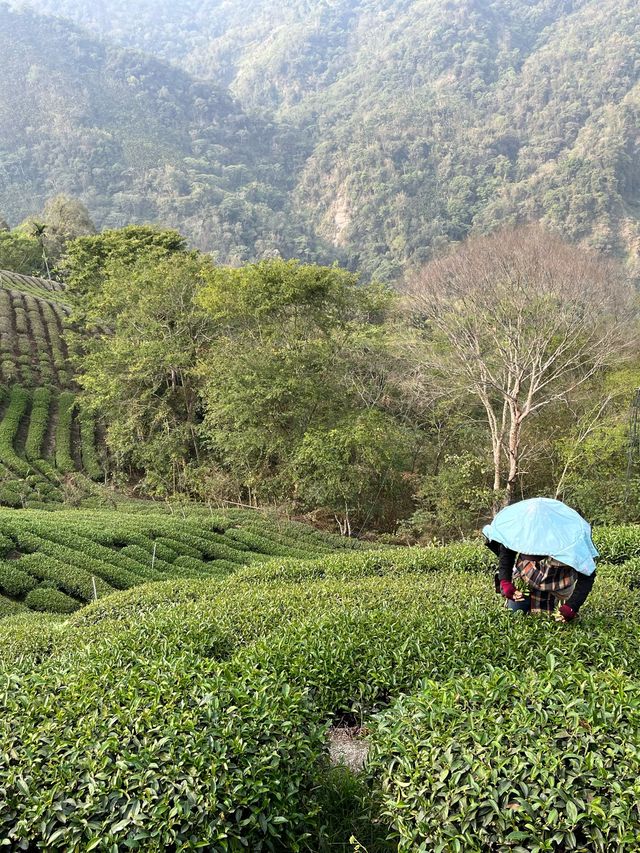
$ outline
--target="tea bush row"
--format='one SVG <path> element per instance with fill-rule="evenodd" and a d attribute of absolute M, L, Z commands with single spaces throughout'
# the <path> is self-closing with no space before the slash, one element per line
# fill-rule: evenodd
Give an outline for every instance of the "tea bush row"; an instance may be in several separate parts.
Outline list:
<path fill-rule="evenodd" d="M 58 417 L 56 431 L 55 463 L 58 470 L 64 474 L 71 473 L 77 469 L 71 453 L 72 440 L 71 431 L 73 416 L 76 405 L 76 395 L 71 392 L 63 392 L 60 396 L 58 402 Z"/>
<path fill-rule="evenodd" d="M 615 618 L 621 606 L 637 609 L 638 594 L 612 579 L 602 588 L 599 580 L 580 624 L 562 627 L 549 619 L 509 619 L 486 573 L 443 570 L 346 579 L 336 576 L 302 583 L 174 581 L 117 593 L 78 612 L 63 626 L 43 623 L 43 644 L 24 638 L 37 664 L 21 659 L 15 648 L 2 687 L 6 711 L 0 719 L 0 752 L 17 758 L 0 766 L 0 833 L 18 850 L 21 843 L 53 850 L 184 849 L 319 850 L 320 829 L 315 794 L 325 751 L 324 732 L 336 712 L 359 714 L 374 734 L 370 777 L 374 796 L 381 798 L 384 819 L 406 851 L 431 842 L 434 826 L 454 849 L 528 850 L 548 825 L 562 834 L 563 850 L 588 839 L 594 850 L 634 850 L 627 838 L 639 828 L 633 809 L 638 791 L 625 785 L 637 768 L 637 690 L 631 683 L 640 662 L 637 622 Z M 420 796 L 433 814 L 417 808 L 402 822 L 404 766 L 394 787 L 397 752 L 413 749 L 415 740 L 448 774 L 433 782 L 430 760 L 417 758 L 406 797 Z M 499 791 L 496 809 L 477 806 L 465 758 Z M 586 790 L 603 782 L 602 811 L 611 806 L 613 817 L 604 828 L 598 824 L 597 790 L 589 801 Z M 406 701 L 407 739 L 384 738 Z M 449 737 L 461 713 L 472 722 L 472 734 L 459 745 Z M 625 759 L 619 792 L 612 786 L 611 767 Z M 449 787 L 453 805 L 448 815 L 438 811 Z M 423 715 L 412 704 L 437 696 Z M 541 771 L 527 782 L 534 759 L 540 760 Z M 536 746 L 537 733 L 546 751 L 542 759 Z M 600 830 L 608 847 L 598 848 Z M 460 834 L 468 847 L 455 846 Z M 533 654 L 534 674 L 526 672 Z"/>
<path fill-rule="evenodd" d="M 37 586 L 37 582 L 23 567 L 19 568 L 14 561 L 2 561 L 0 564 L 0 592 L 9 597 L 16 598 L 20 598 Z"/>
<path fill-rule="evenodd" d="M 25 599 L 26 606 L 32 610 L 63 614 L 68 614 L 73 612 L 81 606 L 80 602 L 76 600 L 55 588 L 48 588 L 40 587 L 32 590 L 28 593 Z"/>
<path fill-rule="evenodd" d="M 268 537 L 242 528 L 234 528 L 227 530 L 226 536 L 246 546 L 252 551 L 272 556 L 286 556 L 304 558 L 309 556 L 309 552 L 299 548 L 283 545 Z"/>
<path fill-rule="evenodd" d="M 25 612 L 26 612 L 26 608 L 19 602 L 0 594 L 0 624 L 3 619 Z"/>
<path fill-rule="evenodd" d="M 25 448 L 25 457 L 32 462 L 41 458 L 45 436 L 49 422 L 52 397 L 50 388 L 42 387 L 34 390 L 32 397 L 32 408 Z"/>
<path fill-rule="evenodd" d="M 284 560 L 272 560 L 240 570 L 238 578 L 246 581 L 271 582 L 279 581 L 290 582 L 304 582 L 308 580 L 336 577 L 347 579 L 371 576 L 400 575 L 411 573 L 426 573 L 440 571 L 457 571 L 489 573 L 495 564 L 495 557 L 486 547 L 473 543 L 461 543 L 444 546 L 405 548 L 389 548 L 376 551 L 348 552 L 342 551 L 317 559 L 304 561 L 288 558 Z"/>
<path fill-rule="evenodd" d="M 103 467 L 100 461 L 96 446 L 96 428 L 95 421 L 92 415 L 85 411 L 81 411 L 79 419 L 80 426 L 81 454 L 83 468 L 89 477 L 94 480 L 100 480 L 103 476 Z"/>
<path fill-rule="evenodd" d="M 64 309 L 58 306 L 54 307 L 50 302 L 43 302 L 41 305 L 44 319 L 49 337 L 53 363 L 57 373 L 60 386 L 63 387 L 69 382 L 71 377 L 66 358 L 64 345 L 60 331 L 62 323 L 61 315 L 65 314 Z"/>
<path fill-rule="evenodd" d="M 20 423 L 28 408 L 30 397 L 26 390 L 18 386 L 14 386 L 9 395 L 7 409 L 0 425 L 0 461 L 8 468 L 21 477 L 27 477 L 32 471 L 31 466 L 14 451 L 14 444 Z"/>
<path fill-rule="evenodd" d="M 0 461 L 10 474 L 0 490 L 0 501 L 11 506 L 24 506 L 28 500 L 61 501 L 60 491 L 41 471 L 37 462 L 28 462 L 17 453 L 14 446 L 20 425 L 30 406 L 31 396 L 29 392 L 20 386 L 14 386 L 10 393 L 3 389 L 0 393 L 8 403 L 4 416 L 0 424 Z"/>

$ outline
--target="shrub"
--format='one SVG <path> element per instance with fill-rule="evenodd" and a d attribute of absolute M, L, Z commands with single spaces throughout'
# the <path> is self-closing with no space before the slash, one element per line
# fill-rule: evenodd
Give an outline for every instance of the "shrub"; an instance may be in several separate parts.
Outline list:
<path fill-rule="evenodd" d="M 95 437 L 95 422 L 93 416 L 87 411 L 83 410 L 80 414 L 81 451 L 83 468 L 89 477 L 94 480 L 101 480 L 103 477 L 103 471 L 96 448 Z"/>
<path fill-rule="evenodd" d="M 4 558 L 14 550 L 15 550 L 15 542 L 9 537 L 1 533 L 0 534 L 0 558 Z"/>
<path fill-rule="evenodd" d="M 174 562 L 179 555 L 179 552 L 159 542 L 149 539 L 145 537 L 145 543 L 141 546 L 152 556 L 155 548 L 156 559 L 160 559 L 164 562 L 170 564 Z"/>
<path fill-rule="evenodd" d="M 261 564 L 250 566 L 239 571 L 238 578 L 263 582 L 268 581 L 304 581 L 311 578 L 315 579 L 337 577 L 348 579 L 380 575 L 399 575 L 442 571 L 487 572 L 494 566 L 495 558 L 487 548 L 473 543 L 462 543 L 445 546 L 422 548 L 383 549 L 378 551 L 348 552 L 343 551 L 319 559 L 303 561 L 290 558 L 279 560 L 273 559 Z"/>
<path fill-rule="evenodd" d="M 212 560 L 207 565 L 210 571 L 214 570 L 221 575 L 232 573 L 235 573 L 238 569 L 238 564 L 225 560 Z"/>
<path fill-rule="evenodd" d="M 56 431 L 55 460 L 56 468 L 63 474 L 74 472 L 76 468 L 71 451 L 71 431 L 73 416 L 76 404 L 76 395 L 71 392 L 61 392 L 58 401 L 58 417 Z"/>
<path fill-rule="evenodd" d="M 619 525 L 607 527 L 599 527 L 594 529 L 593 534 L 594 543 L 599 551 L 601 561 L 615 564 L 622 563 L 633 557 L 640 556 L 640 525 Z"/>
<path fill-rule="evenodd" d="M 398 850 L 477 853 L 489 850 L 574 850 L 605 851 L 626 849 L 637 824 L 636 802 L 640 761 L 640 685 L 625 674 L 615 671 L 595 673 L 582 667 L 569 665 L 564 671 L 546 666 L 543 671 L 496 672 L 487 678 L 467 678 L 444 684 L 430 682 L 415 696 L 403 697 L 370 726 L 373 746 L 369 761 L 369 776 L 381 792 L 382 812 L 398 834 Z"/>
<path fill-rule="evenodd" d="M 22 507 L 24 500 L 24 495 L 19 482 L 0 483 L 0 503 L 7 506 L 15 508 Z"/>
<path fill-rule="evenodd" d="M 38 587 L 30 591 L 25 598 L 25 605 L 32 610 L 56 613 L 72 613 L 80 607 L 80 603 L 62 592 L 56 589 Z"/>
<path fill-rule="evenodd" d="M 33 461 L 40 458 L 45 435 L 49 421 L 50 408 L 51 402 L 51 391 L 49 388 L 39 387 L 33 393 L 32 410 L 28 433 L 25 445 L 25 454 L 28 460 Z"/>
<path fill-rule="evenodd" d="M 0 461 L 11 470 L 21 477 L 28 477 L 32 470 L 28 463 L 17 455 L 14 449 L 14 443 L 20 423 L 28 408 L 30 399 L 29 392 L 19 386 L 15 386 L 11 392 L 8 408 L 0 425 Z"/>
<path fill-rule="evenodd" d="M 208 564 L 202 561 L 189 556 L 182 556 L 176 559 L 173 565 L 182 568 L 187 569 L 195 575 L 195 576 L 204 574 L 208 574 L 209 571 Z"/>
<path fill-rule="evenodd" d="M 154 571 L 158 573 L 158 580 L 164 574 L 171 575 L 172 569 L 172 564 L 164 561 L 159 556 L 156 549 L 155 561 L 153 558 L 153 552 L 150 552 L 143 548 L 136 545 L 129 545 L 122 548 L 118 553 L 128 557 L 133 560 L 144 570 L 153 568 Z"/>
<path fill-rule="evenodd" d="M 87 554 L 83 550 L 65 546 L 28 532 L 18 530 L 16 536 L 19 547 L 23 550 L 31 553 L 40 552 L 61 562 L 80 567 L 90 574 L 102 579 L 115 588 L 122 589 L 135 585 L 140 582 L 140 576 L 132 574 L 124 568 L 101 561 Z"/>
<path fill-rule="evenodd" d="M 607 786 L 610 767 L 629 743 L 630 768 L 620 771 L 623 780 L 637 772 L 635 750 L 638 700 L 616 668 L 636 672 L 640 664 L 637 619 L 640 594 L 612 580 L 596 588 L 578 625 L 561 627 L 549 619 L 510 619 L 495 596 L 490 576 L 483 571 L 409 570 L 346 579 L 340 574 L 303 583 L 244 582 L 236 575 L 225 581 L 204 580 L 152 584 L 105 598 L 75 614 L 56 632 L 44 626 L 46 644 L 26 641 L 26 654 L 49 655 L 44 666 L 30 667 L 13 644 L 8 659 L 19 660 L 20 678 L 8 675 L 1 685 L 5 712 L 0 718 L 0 752 L 19 757 L 0 766 L 0 835 L 13 847 L 73 850 L 100 849 L 205 849 L 321 849 L 304 835 L 314 831 L 316 769 L 323 753 L 323 727 L 337 711 L 365 715 L 372 731 L 377 723 L 369 715 L 390 707 L 403 692 L 451 688 L 451 696 L 434 705 L 434 739 L 440 733 L 440 760 L 448 748 L 447 727 L 481 695 L 487 730 L 494 726 L 487 755 L 496 757 L 496 776 L 504 772 L 500 748 L 512 748 L 513 786 L 525 783 L 539 748 L 513 740 L 543 722 L 537 711 L 550 701 L 543 748 L 556 736 L 556 752 L 577 776 L 603 768 Z M 378 763 L 370 779 L 376 786 L 393 763 L 381 728 Z M 425 759 L 408 782 L 412 797 L 431 765 Z M 622 802 L 619 824 L 637 837 L 635 820 Z M 580 740 L 576 720 L 586 720 L 595 733 L 592 741 Z M 390 811 L 403 800 L 390 794 L 386 817 L 399 831 L 400 823 Z M 623 717 L 611 716 L 611 699 L 619 691 Z M 460 780 L 447 777 L 443 783 L 457 798 Z M 567 718 L 572 739 L 565 739 L 557 720 Z M 426 783 L 424 799 L 438 797 L 440 789 Z M 541 763 L 550 779 L 557 772 L 544 755 Z M 496 681 L 500 669 L 511 679 L 507 690 Z M 599 752 L 597 736 L 612 750 L 611 759 Z M 569 827 L 562 826 L 564 849 L 570 849 Z M 526 672 L 522 662 L 534 659 L 536 675 Z M 406 820 L 431 821 L 418 810 Z M 515 837 L 504 844 L 515 853 L 520 843 Z M 500 738 L 500 714 L 510 738 Z M 423 549 L 412 549 L 411 558 L 418 564 Z M 465 815 L 473 821 L 469 789 Z M 622 606 L 629 618 L 618 621 L 615 615 Z M 578 781 L 565 789 L 572 800 Z M 598 683 L 598 669 L 610 680 Z M 408 743 L 413 731 L 408 711 Z M 339 554 L 344 562 L 359 555 Z"/>
<path fill-rule="evenodd" d="M 10 562 L 4 561 L 0 563 L 0 591 L 11 597 L 17 598 L 21 597 L 37 586 L 37 582 L 27 573 L 17 566 L 16 562 Z"/>
<path fill-rule="evenodd" d="M 161 537 L 157 540 L 159 544 L 171 549 L 177 553 L 184 555 L 189 556 L 198 560 L 202 560 L 202 553 L 185 542 L 167 537 Z"/>
<path fill-rule="evenodd" d="M 9 668 L 13 674 L 23 671 L 31 671 L 43 661 L 47 661 L 56 638 L 62 637 L 61 621 L 64 617 L 50 613 L 30 611 L 21 603 L 19 612 L 7 615 L 0 619 L 0 667 Z"/>
<path fill-rule="evenodd" d="M 242 529 L 229 529 L 226 533 L 227 537 L 247 546 L 253 551 L 267 555 L 299 557 L 303 559 L 308 558 L 309 554 L 301 549 L 287 547 L 279 544 L 264 536 Z"/>
<path fill-rule="evenodd" d="M 85 602 L 94 600 L 94 586 L 99 598 L 114 591 L 112 587 L 99 577 L 93 576 L 81 568 L 64 563 L 40 553 L 26 554 L 18 562 L 18 566 L 30 574 L 42 580 L 53 580 L 58 587 L 71 596 Z"/>

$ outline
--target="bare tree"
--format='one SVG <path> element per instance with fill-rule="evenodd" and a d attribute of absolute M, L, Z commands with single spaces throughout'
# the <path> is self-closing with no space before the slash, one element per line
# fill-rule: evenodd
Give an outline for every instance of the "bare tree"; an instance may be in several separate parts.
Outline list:
<path fill-rule="evenodd" d="M 412 337 L 414 354 L 426 374 L 445 382 L 453 393 L 473 394 L 486 412 L 493 458 L 495 505 L 511 502 L 521 469 L 523 424 L 537 411 L 562 399 L 615 360 L 619 360 L 629 346 L 635 313 L 635 294 L 618 265 L 584 249 L 566 243 L 535 225 L 471 239 L 445 256 L 431 262 L 405 286 L 406 306 L 417 336 Z"/>

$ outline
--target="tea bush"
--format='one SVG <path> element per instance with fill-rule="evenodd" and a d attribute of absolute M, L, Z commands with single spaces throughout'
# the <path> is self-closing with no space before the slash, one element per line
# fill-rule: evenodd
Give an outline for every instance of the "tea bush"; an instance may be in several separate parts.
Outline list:
<path fill-rule="evenodd" d="M 25 599 L 25 603 L 27 607 L 33 610 L 46 611 L 54 613 L 72 613 L 82 605 L 77 601 L 57 589 L 41 587 L 30 590 Z"/>
<path fill-rule="evenodd" d="M 638 832 L 626 780 L 638 769 L 626 740 L 638 722 L 634 677 L 640 663 L 637 622 L 614 618 L 623 601 L 633 613 L 639 604 L 638 594 L 612 579 L 604 590 L 597 585 L 580 624 L 561 627 L 549 619 L 509 619 L 484 571 L 412 571 L 409 560 L 405 572 L 347 579 L 337 576 L 292 583 L 205 579 L 159 583 L 114 594 L 79 611 L 64 624 L 44 623 L 42 644 L 28 638 L 23 656 L 14 646 L 0 652 L 6 671 L 3 688 L 7 712 L 0 721 L 0 751 L 19 757 L 0 769 L 0 838 L 51 850 L 181 849 L 319 850 L 315 792 L 324 751 L 323 732 L 336 713 L 355 713 L 365 721 L 374 742 L 369 776 L 389 828 L 408 851 L 438 825 L 451 849 L 482 850 L 488 833 L 501 842 L 506 850 L 533 850 L 544 824 L 562 832 L 562 849 L 570 849 L 572 831 L 578 843 L 598 843 L 598 804 L 614 809 L 609 849 L 625 849 L 625 832 Z M 495 789 L 521 808 L 493 811 L 474 810 L 472 784 L 454 768 L 439 787 L 430 783 L 431 761 L 417 756 L 406 797 L 397 752 L 413 749 L 413 737 L 443 761 L 457 750 L 479 767 L 483 756 L 495 761 Z M 448 787 L 464 815 L 464 847 L 456 846 L 455 813 L 447 824 L 437 808 Z M 629 756 L 620 792 L 611 786 L 611 768 Z M 457 735 L 456 714 L 475 719 L 469 740 Z M 402 713 L 406 716 L 407 741 L 387 735 Z M 436 812 L 401 807 L 414 792 Z M 540 743 L 545 752 L 538 778 L 527 782 Z M 605 793 L 588 800 L 586 789 L 601 780 Z M 547 809 L 533 795 L 556 792 Z M 561 786 L 573 804 L 560 813 Z M 423 697 L 434 701 L 421 717 Z M 585 830 L 582 802 L 590 804 Z M 483 762 L 486 775 L 494 764 Z"/>
<path fill-rule="evenodd" d="M 71 473 L 77 469 L 72 456 L 72 443 L 71 430 L 73 417 L 76 406 L 76 396 L 71 392 L 62 392 L 58 399 L 58 419 L 56 429 L 56 439 L 55 460 L 56 468 L 63 474 Z"/>
<path fill-rule="evenodd" d="M 90 413 L 83 410 L 80 414 L 79 421 L 80 425 L 81 455 L 83 468 L 87 475 L 94 480 L 99 480 L 103 478 L 104 474 L 103 469 L 96 447 L 96 426 L 94 418 Z"/>
<path fill-rule="evenodd" d="M 640 784 L 640 683 L 620 671 L 594 672 L 579 665 L 566 665 L 560 670 L 553 661 L 540 672 L 532 669 L 516 672 L 501 670 L 482 678 L 463 678 L 441 684 L 429 682 L 416 695 L 402 698 L 371 723 L 371 750 L 367 772 L 381 795 L 382 813 L 396 829 L 399 851 L 479 853 L 489 850 L 511 850 L 529 853 L 548 850 L 631 851 L 637 843 L 639 826 L 637 807 Z"/>
<path fill-rule="evenodd" d="M 176 567 L 186 568 L 191 570 L 195 574 L 207 574 L 207 563 L 200 560 L 187 555 L 177 558 L 173 565 Z"/>
<path fill-rule="evenodd" d="M 32 408 L 27 437 L 25 445 L 25 455 L 28 460 L 33 461 L 38 460 L 41 455 L 45 435 L 49 422 L 50 411 L 52 395 L 50 388 L 44 387 L 35 389 L 33 393 L 32 400 Z"/>
<path fill-rule="evenodd" d="M 640 525 L 619 525 L 597 528 L 593 532 L 593 541 L 600 553 L 600 559 L 604 562 L 615 564 L 623 563 L 633 557 L 640 556 Z"/>
<path fill-rule="evenodd" d="M 244 580 L 267 581 L 301 581 L 331 577 L 352 578 L 413 573 L 423 573 L 446 570 L 489 573 L 495 563 L 495 556 L 486 548 L 473 542 L 423 548 L 389 548 L 376 551 L 350 552 L 340 552 L 312 560 L 301 561 L 290 558 L 283 560 L 271 560 L 257 566 L 253 565 L 240 571 L 238 577 Z"/>
<path fill-rule="evenodd" d="M 2 561 L 0 564 L 0 591 L 6 595 L 18 599 L 37 586 L 37 581 L 22 568 L 18 568 L 13 562 Z"/>
<path fill-rule="evenodd" d="M 0 425 L 0 462 L 21 477 L 28 477 L 32 472 L 31 466 L 14 451 L 14 443 L 20 423 L 28 408 L 30 401 L 30 395 L 23 387 L 14 386 L 10 394 L 8 407 Z"/>

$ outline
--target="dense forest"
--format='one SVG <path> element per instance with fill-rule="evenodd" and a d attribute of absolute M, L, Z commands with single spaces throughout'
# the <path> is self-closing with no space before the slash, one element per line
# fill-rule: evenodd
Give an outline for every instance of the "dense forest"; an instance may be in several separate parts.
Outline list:
<path fill-rule="evenodd" d="M 180 233 L 133 225 L 67 240 L 58 265 L 66 280 L 65 299 L 73 307 L 67 337 L 84 406 L 105 422 L 111 482 L 137 494 L 172 500 L 181 495 L 200 501 L 218 500 L 310 516 L 316 522 L 352 535 L 373 530 L 399 535 L 402 540 L 429 537 L 450 538 L 475 531 L 501 501 L 542 494 L 565 498 L 592 520 L 610 522 L 639 517 L 638 465 L 627 467 L 629 402 L 638 385 L 635 292 L 620 264 L 565 241 L 535 225 L 472 238 L 433 261 L 398 290 L 375 282 L 366 284 L 346 269 L 277 258 L 234 267 L 216 264 L 209 255 L 191 250 Z"/>
<path fill-rule="evenodd" d="M 3 174 L 0 211 L 12 224 L 41 207 L 48 195 L 68 191 L 85 201 L 98 227 L 150 220 L 180 228 L 194 244 L 232 262 L 279 254 L 315 261 L 336 259 L 369 277 L 391 280 L 430 259 L 437 248 L 502 223 L 537 220 L 572 240 L 636 262 L 640 237 L 636 199 L 640 174 L 637 127 L 640 104 L 640 9 L 633 0 L 525 0 L 400 2 L 352 0 L 281 3 L 265 0 L 239 5 L 214 1 L 177 3 L 137 1 L 132 15 L 130 3 L 45 0 L 37 4 L 38 15 L 0 10 L 0 34 L 6 83 L 0 96 Z M 84 30 L 38 17 L 43 11 L 65 16 Z"/>
<path fill-rule="evenodd" d="M 220 258 L 232 262 L 276 250 L 288 253 L 304 253 L 286 206 L 291 177 L 278 161 L 299 158 L 296 139 L 285 128 L 246 114 L 224 89 L 213 83 L 199 82 L 179 70 L 151 58 L 98 44 L 70 25 L 26 13 L 14 14 L 0 5 L 0 47 L 3 57 L 3 85 L 0 97 L 0 211 L 9 224 L 16 225 L 26 216 L 38 213 L 45 199 L 63 192 L 82 198 L 99 227 L 138 221 L 179 222 L 195 244 L 219 253 Z"/>

